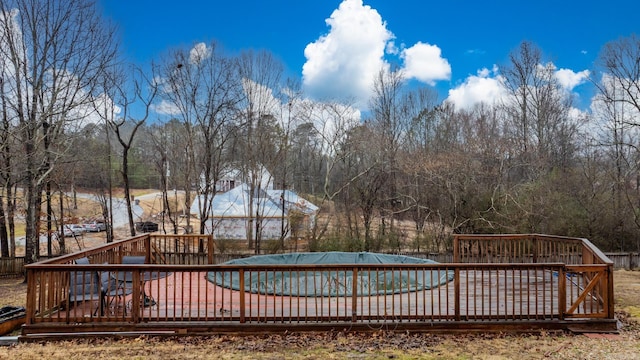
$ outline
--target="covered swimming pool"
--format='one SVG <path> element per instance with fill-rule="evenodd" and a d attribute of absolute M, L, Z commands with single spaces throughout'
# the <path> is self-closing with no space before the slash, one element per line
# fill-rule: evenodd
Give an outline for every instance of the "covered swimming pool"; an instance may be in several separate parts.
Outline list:
<path fill-rule="evenodd" d="M 453 280 L 455 274 L 450 270 L 417 268 L 392 270 L 386 265 L 395 264 L 401 265 L 412 264 L 439 264 L 435 261 L 405 256 L 363 252 L 319 252 L 317 253 L 294 253 L 256 256 L 228 261 L 225 265 L 326 265 L 326 271 L 302 270 L 290 271 L 286 269 L 273 270 L 245 272 L 241 282 L 239 271 L 225 272 L 209 272 L 206 279 L 219 286 L 234 290 L 242 290 L 256 294 L 311 297 L 316 296 L 328 296 L 332 297 L 351 296 L 355 291 L 357 296 L 388 295 L 433 289 Z M 354 280 L 354 270 L 340 269 L 337 265 L 368 265 L 358 272 Z M 385 265 L 385 270 L 379 270 L 370 265 Z"/>

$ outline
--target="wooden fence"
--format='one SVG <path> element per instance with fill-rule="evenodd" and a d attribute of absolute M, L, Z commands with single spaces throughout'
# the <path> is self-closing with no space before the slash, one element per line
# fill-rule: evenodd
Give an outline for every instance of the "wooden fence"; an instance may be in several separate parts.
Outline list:
<path fill-rule="evenodd" d="M 459 235 L 454 238 L 453 263 L 427 264 L 238 265 L 215 265 L 213 239 L 202 235 L 144 235 L 93 249 L 27 266 L 28 291 L 27 300 L 27 322 L 23 329 L 24 339 L 75 334 L 202 334 L 228 332 L 345 329 L 364 330 L 381 329 L 423 331 L 446 330 L 477 330 L 488 331 L 551 329 L 570 329 L 578 331 L 616 331 L 613 307 L 613 263 L 587 240 L 543 235 Z M 80 302 L 70 301 L 70 279 L 77 279 L 79 274 L 96 274 L 96 276 L 82 275 L 82 290 L 102 287 L 99 297 Z M 101 279 L 121 279 L 125 273 L 131 284 L 139 284 L 121 290 L 105 288 Z M 144 255 L 146 263 L 142 265 L 121 264 L 122 257 L 128 255 Z M 75 260 L 87 257 L 90 265 L 74 264 Z"/>

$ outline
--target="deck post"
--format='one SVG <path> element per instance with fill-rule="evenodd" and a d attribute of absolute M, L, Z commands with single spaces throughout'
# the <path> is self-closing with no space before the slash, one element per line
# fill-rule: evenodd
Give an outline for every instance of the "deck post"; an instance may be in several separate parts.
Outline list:
<path fill-rule="evenodd" d="M 131 270 L 132 280 L 132 290 L 131 309 L 131 313 L 132 319 L 134 324 L 140 323 L 141 314 L 144 300 L 143 297 L 141 286 L 135 286 L 141 283 L 140 275 L 141 277 L 140 269 L 136 267 L 136 268 Z M 144 284 L 141 285 L 144 286 Z"/>
<path fill-rule="evenodd" d="M 455 320 L 460 322 L 461 318 L 460 297 L 460 267 L 456 266 L 454 270 L 454 308 Z"/>
<path fill-rule="evenodd" d="M 608 264 L 606 271 L 606 276 L 607 282 L 606 287 L 607 295 L 606 293 L 607 309 L 607 318 L 611 319 L 615 319 L 614 299 L 613 268 L 613 264 Z"/>
<path fill-rule="evenodd" d="M 582 261 L 581 263 L 586 265 L 587 264 L 594 264 L 594 257 L 592 252 L 587 247 L 583 246 L 582 247 Z"/>
<path fill-rule="evenodd" d="M 214 264 L 214 247 L 213 234 L 209 234 L 207 239 L 208 245 L 207 244 L 208 256 L 208 264 Z"/>
<path fill-rule="evenodd" d="M 240 310 L 239 308 L 240 318 L 240 323 L 244 323 L 246 322 L 245 305 L 245 282 L 244 269 L 240 268 L 238 272 L 239 276 L 239 302 Z"/>
<path fill-rule="evenodd" d="M 453 252 L 453 262 L 456 263 L 460 263 L 460 242 L 459 237 L 458 235 L 454 235 Z"/>
<path fill-rule="evenodd" d="M 151 263 L 151 236 L 148 234 L 147 234 L 144 239 L 145 255 L 145 263 Z"/>
<path fill-rule="evenodd" d="M 35 278 L 35 272 L 27 266 L 26 272 L 27 280 L 27 289 L 26 316 L 26 324 L 29 325 L 34 323 L 36 305 L 35 307 L 36 300 L 35 302 L 37 291 L 36 292 L 37 284 Z"/>
<path fill-rule="evenodd" d="M 353 280 L 352 285 L 352 297 L 351 295 L 352 301 L 352 322 L 356 322 L 357 320 L 357 286 L 358 268 L 354 266 L 353 270 L 352 279 Z"/>
<path fill-rule="evenodd" d="M 566 274 L 565 267 L 561 266 L 558 270 L 558 312 L 559 320 L 564 320 L 566 311 L 566 294 L 567 290 L 566 283 Z"/>

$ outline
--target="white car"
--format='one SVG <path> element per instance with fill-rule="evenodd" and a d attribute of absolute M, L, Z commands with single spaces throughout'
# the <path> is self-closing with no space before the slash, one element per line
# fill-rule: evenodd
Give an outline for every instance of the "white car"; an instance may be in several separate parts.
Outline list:
<path fill-rule="evenodd" d="M 106 229 L 106 224 L 102 221 L 90 221 L 92 222 L 85 223 L 81 226 L 83 226 L 85 231 L 88 232 L 96 232 L 105 231 Z"/>
<path fill-rule="evenodd" d="M 84 234 L 85 233 L 85 229 L 82 225 L 76 224 L 68 224 L 64 226 L 64 237 L 72 237 Z"/>

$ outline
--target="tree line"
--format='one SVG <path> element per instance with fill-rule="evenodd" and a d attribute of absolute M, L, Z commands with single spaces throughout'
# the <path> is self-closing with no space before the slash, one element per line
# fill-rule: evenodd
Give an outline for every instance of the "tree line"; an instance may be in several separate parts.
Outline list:
<path fill-rule="evenodd" d="M 47 236 L 50 256 L 52 236 L 64 223 L 64 208 L 54 209 L 51 199 L 81 188 L 96 194 L 104 217 L 110 225 L 114 188 L 122 186 L 127 204 L 129 233 L 135 235 L 131 189 L 137 187 L 160 188 L 169 232 L 178 232 L 178 214 L 169 197 L 172 190 L 184 191 L 183 207 L 189 208 L 193 201 L 201 201 L 199 218 L 206 217 L 217 183 L 233 169 L 243 173 L 252 196 L 259 196 L 268 173 L 276 188 L 294 190 L 321 206 L 320 216 L 306 237 L 308 250 L 355 250 L 373 251 L 390 248 L 435 251 L 449 250 L 451 233 L 545 233 L 589 238 L 604 250 L 640 251 L 640 181 L 637 132 L 640 112 L 640 40 L 634 35 L 610 41 L 603 47 L 590 77 L 596 91 L 590 112 L 575 111 L 574 95 L 564 89 L 552 63 L 534 43 L 523 42 L 510 53 L 508 62 L 498 67 L 505 96 L 466 110 L 439 99 L 434 89 L 406 83 L 403 73 L 395 68 L 383 69 L 375 76 L 367 110 L 361 113 L 349 99 L 308 100 L 298 80 L 284 77 L 283 65 L 268 51 L 246 50 L 237 55 L 227 55 L 216 41 L 170 51 L 146 67 L 130 65 L 121 56 L 115 28 L 103 19 L 92 2 L 81 0 L 54 2 L 38 0 L 0 0 L 0 189 L 0 256 L 15 256 L 17 223 L 24 221 L 26 262 L 38 261 L 40 237 Z M 250 205 L 249 213 L 257 215 L 248 227 L 247 245 L 258 253 L 262 251 L 259 210 Z M 113 241 L 113 228 L 108 226 L 107 241 Z M 61 253 L 65 250 L 63 237 L 58 238 Z"/>

